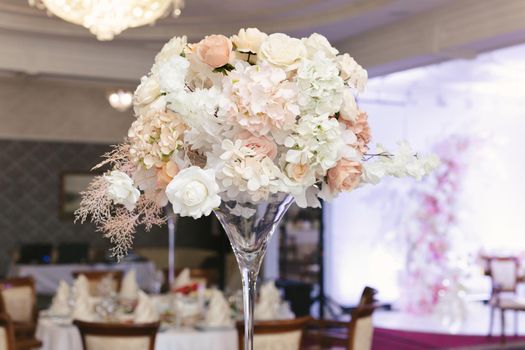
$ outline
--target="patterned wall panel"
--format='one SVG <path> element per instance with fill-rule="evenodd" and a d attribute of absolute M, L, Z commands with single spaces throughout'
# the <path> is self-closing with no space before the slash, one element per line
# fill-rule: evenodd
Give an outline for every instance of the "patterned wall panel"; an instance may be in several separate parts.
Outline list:
<path fill-rule="evenodd" d="M 69 171 L 87 171 L 98 162 L 100 156 L 110 148 L 106 145 L 67 143 L 18 141 L 0 140 L 0 273 L 5 273 L 9 262 L 10 255 L 21 243 L 30 242 L 50 242 L 55 244 L 59 242 L 88 242 L 93 246 L 108 247 L 108 242 L 97 232 L 92 224 L 75 224 L 70 220 L 61 219 L 59 215 L 59 192 L 61 173 Z M 138 233 L 136 244 L 141 245 L 165 245 L 167 241 L 166 228 L 161 228 L 148 233 Z"/>

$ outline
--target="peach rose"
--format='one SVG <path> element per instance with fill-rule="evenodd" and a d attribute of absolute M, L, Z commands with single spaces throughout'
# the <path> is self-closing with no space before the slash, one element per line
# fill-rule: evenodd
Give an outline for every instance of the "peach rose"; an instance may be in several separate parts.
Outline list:
<path fill-rule="evenodd" d="M 195 46 L 195 52 L 199 60 L 213 68 L 217 68 L 223 66 L 229 62 L 233 54 L 233 46 L 231 41 L 226 37 L 222 35 L 211 35 L 207 36 L 202 40 Z"/>
<path fill-rule="evenodd" d="M 277 155 L 277 145 L 271 140 L 265 136 L 256 136 L 248 132 L 242 132 L 239 136 L 240 139 L 244 141 L 244 145 L 254 150 L 258 155 L 265 156 L 273 160 Z"/>
<path fill-rule="evenodd" d="M 157 185 L 160 187 L 164 187 L 168 185 L 176 174 L 180 171 L 176 163 L 169 161 L 169 162 L 164 164 L 160 167 L 157 168 Z"/>
<path fill-rule="evenodd" d="M 350 191 L 358 185 L 360 181 L 360 177 L 362 173 L 362 165 L 358 162 L 349 160 L 343 158 L 337 162 L 336 166 L 332 168 L 328 171 L 328 185 L 331 191 L 335 192 Z"/>
<path fill-rule="evenodd" d="M 308 170 L 308 166 L 305 164 L 291 164 L 291 163 L 286 166 L 286 171 L 288 176 L 294 180 L 298 182 L 302 181 L 302 180 L 305 176 Z"/>
<path fill-rule="evenodd" d="M 369 124 L 367 118 L 367 114 L 363 112 L 359 112 L 359 114 L 355 122 L 350 121 L 346 120 L 341 120 L 346 126 L 349 129 L 356 135 L 357 139 L 356 147 L 360 152 L 364 154 L 368 151 L 368 145 L 371 140 L 371 132 Z"/>

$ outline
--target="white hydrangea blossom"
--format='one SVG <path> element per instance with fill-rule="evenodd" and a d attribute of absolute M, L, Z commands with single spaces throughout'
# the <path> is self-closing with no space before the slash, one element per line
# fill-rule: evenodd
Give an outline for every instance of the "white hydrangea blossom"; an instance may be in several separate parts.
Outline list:
<path fill-rule="evenodd" d="M 271 132 L 277 134 L 281 131 L 289 130 L 294 126 L 299 110 L 297 103 L 297 86 L 292 82 L 288 81 L 286 73 L 283 69 L 263 63 L 259 66 L 238 63 L 223 81 L 223 90 L 224 98 L 221 104 L 220 114 L 252 133 L 258 135 L 265 135 Z"/>
<path fill-rule="evenodd" d="M 184 89 L 185 85 L 186 85 L 185 78 L 189 68 L 190 64 L 186 58 L 177 55 L 168 60 L 161 61 L 153 66 L 152 70 L 153 74 L 158 77 L 159 84 L 161 92 L 172 92 Z"/>
<path fill-rule="evenodd" d="M 439 159 L 434 155 L 424 156 L 416 155 L 408 143 L 405 141 L 398 143 L 398 152 L 394 154 L 388 152 L 381 145 L 377 145 L 376 150 L 379 156 L 374 160 L 363 163 L 364 170 L 362 176 L 362 183 L 377 184 L 384 176 L 404 177 L 409 176 L 419 180 L 435 169 L 439 166 Z"/>
<path fill-rule="evenodd" d="M 306 164 L 314 168 L 320 167 L 316 174 L 323 175 L 330 168 L 334 166 L 337 161 L 340 157 L 340 153 L 343 146 L 343 141 L 341 137 L 341 129 L 337 119 L 328 117 L 324 115 L 318 116 L 312 116 L 308 115 L 300 119 L 292 134 L 287 137 L 284 145 L 289 149 L 286 153 L 286 161 L 295 164 L 299 163 Z"/>
<path fill-rule="evenodd" d="M 219 185 L 225 192 L 226 197 L 230 199 L 238 199 L 243 197 L 247 200 L 255 202 L 265 199 L 269 193 L 275 193 L 282 190 L 281 172 L 271 159 L 267 157 L 261 157 L 253 150 L 243 145 L 241 140 L 231 141 L 227 139 L 222 141 L 221 147 L 215 147 L 213 154 L 209 159 L 210 166 L 214 168 Z"/>
<path fill-rule="evenodd" d="M 343 92 L 344 84 L 343 80 L 339 75 L 339 70 L 332 60 L 327 57 L 321 50 L 311 59 L 302 61 L 297 72 L 297 81 L 299 92 L 298 102 L 301 109 L 301 115 L 324 115 L 329 116 L 333 115 L 339 111 L 343 102 Z"/>
<path fill-rule="evenodd" d="M 185 134 L 185 141 L 195 149 L 211 150 L 211 146 L 220 142 L 221 128 L 221 119 L 216 116 L 217 111 L 222 97 L 221 91 L 214 87 L 210 89 L 197 89 L 191 92 L 183 90 L 173 92 L 167 95 L 168 107 L 171 110 L 176 112 L 188 127 Z"/>
<path fill-rule="evenodd" d="M 160 112 L 153 110 L 145 114 L 139 116 L 132 124 L 128 132 L 128 137 L 131 145 L 130 150 L 130 156 L 133 161 L 140 164 L 148 169 L 156 165 L 162 165 L 162 163 L 170 159 L 172 153 L 181 147 L 183 144 L 182 136 L 186 126 L 178 115 L 170 111 Z"/>

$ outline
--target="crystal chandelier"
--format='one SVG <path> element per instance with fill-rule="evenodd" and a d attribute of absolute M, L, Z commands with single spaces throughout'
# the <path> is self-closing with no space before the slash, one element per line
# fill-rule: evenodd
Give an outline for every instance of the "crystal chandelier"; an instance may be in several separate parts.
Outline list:
<path fill-rule="evenodd" d="M 47 10 L 49 14 L 55 15 L 66 21 L 85 27 L 100 40 L 111 40 L 117 35 L 128 28 L 143 26 L 149 24 L 154 24 L 157 19 L 167 16 L 171 14 L 176 17 L 179 16 L 184 5 L 184 0 L 28 0 L 29 4 L 38 8 Z"/>

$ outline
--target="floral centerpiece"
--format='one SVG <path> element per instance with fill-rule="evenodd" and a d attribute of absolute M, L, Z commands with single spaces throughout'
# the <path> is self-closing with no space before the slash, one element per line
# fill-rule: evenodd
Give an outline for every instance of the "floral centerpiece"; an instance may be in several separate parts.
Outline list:
<path fill-rule="evenodd" d="M 368 74 L 348 53 L 340 54 L 323 35 L 313 34 L 307 38 L 298 39 L 279 33 L 269 35 L 250 27 L 229 38 L 222 35 L 211 35 L 196 43 L 188 43 L 186 37 L 175 37 L 166 44 L 157 56 L 149 74 L 143 77 L 134 95 L 134 109 L 136 117 L 123 144 L 116 146 L 99 166 L 109 164 L 113 169 L 94 180 L 84 195 L 76 217 L 83 222 L 89 216 L 116 245 L 113 252 L 120 257 L 129 249 L 137 225 L 144 224 L 147 228 L 165 221 L 162 208 L 170 204 L 176 214 L 198 218 L 224 206 L 241 220 L 257 220 L 257 204 L 271 202 L 283 193 L 302 207 L 320 207 L 320 199 L 330 200 L 342 192 L 348 192 L 366 183 L 375 183 L 385 175 L 422 177 L 437 165 L 436 157 L 419 157 L 404 143 L 400 145 L 400 153 L 396 155 L 379 147 L 374 154 L 369 152 L 371 133 L 366 114 L 357 107 L 356 94 L 364 90 Z M 273 210 L 277 222 L 291 200 L 280 199 Z M 239 221 L 236 226 L 246 225 L 247 230 L 257 231 L 255 225 Z M 218 215 L 228 234 L 228 217 Z M 246 238 L 240 245 L 246 247 L 252 240 Z M 229 235 L 237 255 L 241 249 L 236 249 L 233 237 Z M 261 246 L 264 255 L 266 237 Z M 257 274 L 258 266 L 252 269 Z"/>

